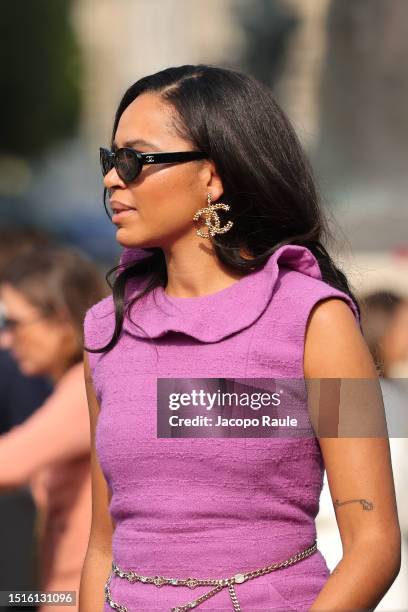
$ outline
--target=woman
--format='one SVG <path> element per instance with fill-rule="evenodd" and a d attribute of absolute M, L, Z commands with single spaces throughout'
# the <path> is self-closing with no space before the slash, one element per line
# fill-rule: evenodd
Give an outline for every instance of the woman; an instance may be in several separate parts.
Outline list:
<path fill-rule="evenodd" d="M 48 378 L 53 385 L 53 390 L 45 402 L 29 418 L 0 437 L 0 487 L 4 490 L 19 487 L 26 483 L 31 484 L 34 497 L 42 513 L 39 553 L 41 565 L 39 588 L 44 591 L 61 590 L 78 591 L 81 571 L 88 541 L 91 517 L 90 439 L 86 392 L 83 376 L 82 351 L 83 315 L 91 304 L 105 295 L 102 279 L 94 264 L 74 248 L 51 246 L 37 246 L 16 256 L 1 278 L 0 293 L 3 314 L 0 337 L 2 347 L 10 350 L 17 361 L 22 373 L 28 376 L 40 375 Z M 66 604 L 55 609 L 66 610 Z M 48 606 L 41 606 L 40 610 L 48 610 Z"/>
<path fill-rule="evenodd" d="M 359 327 L 359 311 L 343 274 L 336 268 L 322 243 L 326 230 L 311 171 L 293 130 L 267 88 L 248 76 L 219 67 L 200 65 L 170 68 L 139 80 L 126 91 L 119 105 L 113 127 L 111 151 L 101 149 L 101 164 L 118 240 L 124 249 L 111 295 L 92 307 L 85 316 L 85 371 L 93 446 L 93 513 L 90 539 L 81 580 L 80 612 L 159 610 L 272 610 L 337 610 L 374 606 L 393 582 L 399 567 L 400 536 L 387 437 L 348 439 L 306 437 L 237 437 L 231 432 L 202 440 L 185 430 L 181 440 L 159 437 L 162 423 L 156 412 L 160 379 L 249 378 L 262 388 L 261 379 L 347 377 L 376 379 L 376 372 Z M 315 524 L 324 466 L 328 473 L 344 548 L 343 559 L 331 576 L 315 541 Z M 372 511 L 366 511 L 357 498 L 365 498 Z"/>

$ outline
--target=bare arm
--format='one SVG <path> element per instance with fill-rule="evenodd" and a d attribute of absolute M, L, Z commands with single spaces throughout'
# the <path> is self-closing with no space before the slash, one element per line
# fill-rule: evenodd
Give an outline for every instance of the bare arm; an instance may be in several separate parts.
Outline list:
<path fill-rule="evenodd" d="M 0 490 L 9 489 L 20 486 L 27 482 L 38 469 L 55 462 L 72 458 L 89 452 L 89 423 L 85 388 L 83 378 L 83 368 L 82 363 L 78 363 L 65 375 L 64 379 L 41 406 L 21 424 L 15 426 L 8 432 L 0 437 Z"/>
<path fill-rule="evenodd" d="M 84 371 L 86 388 L 88 400 L 91 435 L 92 500 L 92 520 L 89 543 L 82 571 L 79 595 L 79 612 L 102 612 L 104 605 L 104 584 L 110 571 L 112 560 L 112 537 L 114 526 L 109 513 L 110 491 L 97 458 L 95 447 L 95 429 L 100 408 L 96 397 L 86 352 L 84 352 Z"/>
<path fill-rule="evenodd" d="M 388 437 L 318 437 L 324 461 L 343 548 L 343 556 L 320 592 L 310 609 L 314 611 L 374 609 L 395 580 L 400 568 L 401 537 L 398 519 Z M 304 362 L 305 378 L 334 378 L 377 379 L 377 373 L 371 356 L 351 311 L 343 300 L 333 298 L 318 303 L 312 312 L 306 334 Z"/>

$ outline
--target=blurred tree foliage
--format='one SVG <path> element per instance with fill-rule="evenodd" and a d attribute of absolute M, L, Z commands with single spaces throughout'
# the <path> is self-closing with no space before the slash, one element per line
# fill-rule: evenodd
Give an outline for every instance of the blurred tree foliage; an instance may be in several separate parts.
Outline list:
<path fill-rule="evenodd" d="M 29 158 L 35 157 L 42 153 L 54 142 L 74 134 L 79 120 L 81 67 L 79 50 L 70 20 L 71 0 L 3 0 L 1 4 L 0 33 L 0 68 L 2 92 L 0 99 L 0 111 L 2 118 L 0 145 L 0 152 L 19 155 Z"/>

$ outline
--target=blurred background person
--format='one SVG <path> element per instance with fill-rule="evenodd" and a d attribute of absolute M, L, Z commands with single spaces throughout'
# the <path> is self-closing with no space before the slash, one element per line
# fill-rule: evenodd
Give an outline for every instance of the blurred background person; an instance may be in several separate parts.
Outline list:
<path fill-rule="evenodd" d="M 392 291 L 375 291 L 364 296 L 362 303 L 362 311 L 364 327 L 364 334 L 372 354 L 376 362 L 380 376 L 387 378 L 394 377 L 401 367 L 408 362 L 408 299 Z"/>
<path fill-rule="evenodd" d="M 2 545 L 0 549 L 0 590 L 28 590 L 36 588 L 34 571 L 35 563 L 35 546 L 38 515 L 30 486 L 24 485 L 9 491 L 0 491 L 0 524 L 8 527 L 1 530 Z M 25 376 L 20 370 L 9 350 L 0 348 L 0 435 L 5 433 L 28 418 L 45 400 L 52 390 L 53 386 L 50 380 L 44 376 Z M 11 226 L 0 229 L 0 278 L 3 271 L 7 269 L 9 262 L 19 253 L 32 247 L 52 243 L 52 236 L 38 229 Z M 25 607 L 26 611 L 35 608 Z M 2 313 L 0 309 L 0 327 Z"/>
<path fill-rule="evenodd" d="M 9 350 L 0 347 L 0 434 L 5 433 L 14 426 L 23 422 L 42 402 L 51 391 L 53 386 L 47 376 L 25 376 L 20 370 L 16 361 Z M 3 272 L 7 270 L 9 264 L 16 255 L 34 247 L 53 243 L 52 237 L 45 232 L 32 228 L 7 227 L 0 229 L 0 281 Z M 2 313 L 0 309 L 0 318 Z"/>
<path fill-rule="evenodd" d="M 27 419 L 0 437 L 0 488 L 6 490 L 30 482 L 36 500 L 43 513 L 39 544 L 39 589 L 46 591 L 57 590 L 78 591 L 81 571 L 89 536 L 91 512 L 90 447 L 89 421 L 82 360 L 82 324 L 84 314 L 89 307 L 105 295 L 104 283 L 95 265 L 76 248 L 51 245 L 28 249 L 16 256 L 3 271 L 0 284 L 0 299 L 3 316 L 0 337 L 1 346 L 9 351 L 16 360 L 22 373 L 27 376 L 45 376 L 53 383 L 53 391 L 42 405 Z M 55 606 L 55 610 L 66 610 L 66 606 Z"/>

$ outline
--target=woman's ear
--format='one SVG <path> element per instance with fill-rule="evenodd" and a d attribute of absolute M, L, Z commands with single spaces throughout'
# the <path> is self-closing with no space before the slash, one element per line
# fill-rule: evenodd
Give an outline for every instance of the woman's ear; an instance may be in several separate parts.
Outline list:
<path fill-rule="evenodd" d="M 202 167 L 200 171 L 200 175 L 203 186 L 207 193 L 211 193 L 212 201 L 215 202 L 223 195 L 224 189 L 222 181 L 215 164 L 212 160 L 206 160 Z"/>

